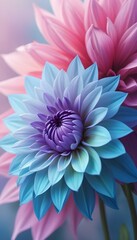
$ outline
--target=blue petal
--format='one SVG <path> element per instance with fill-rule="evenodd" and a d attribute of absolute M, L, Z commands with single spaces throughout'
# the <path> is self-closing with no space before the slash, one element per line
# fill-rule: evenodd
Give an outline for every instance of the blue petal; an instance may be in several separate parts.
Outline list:
<path fill-rule="evenodd" d="M 80 76 L 79 75 L 77 76 L 71 80 L 70 84 L 68 86 L 65 90 L 64 93 L 64 97 L 68 98 L 72 104 L 73 103 L 74 103 L 75 100 L 78 95 L 82 92 L 83 88 L 83 82 Z"/>
<path fill-rule="evenodd" d="M 68 75 L 70 79 L 72 79 L 78 75 L 81 75 L 82 71 L 83 73 L 84 68 L 80 59 L 77 55 L 71 62 L 68 67 L 67 72 Z"/>
<path fill-rule="evenodd" d="M 43 193 L 48 190 L 51 185 L 48 178 L 48 169 L 43 169 L 45 170 L 38 171 L 35 176 L 34 183 L 34 192 L 36 196 L 37 196 Z"/>
<path fill-rule="evenodd" d="M 30 76 L 27 76 L 25 79 L 25 87 L 27 94 L 28 94 L 32 97 L 34 98 L 35 92 L 35 90 L 34 92 L 35 87 L 39 87 L 40 85 L 40 79 Z"/>
<path fill-rule="evenodd" d="M 35 157 L 34 161 L 31 165 L 30 167 L 30 171 L 33 172 L 42 170 L 46 168 L 54 161 L 57 156 L 52 155 L 44 153 L 45 154 L 41 154 L 38 158 L 38 156 Z"/>
<path fill-rule="evenodd" d="M 21 114 L 25 112 L 29 112 L 28 111 L 24 103 L 22 102 L 26 99 L 27 95 L 23 94 L 25 95 L 21 94 L 11 94 L 13 95 L 9 95 L 8 97 L 10 104 L 16 113 L 17 112 L 19 114 Z"/>
<path fill-rule="evenodd" d="M 101 96 L 102 91 L 102 87 L 98 87 L 96 88 L 85 97 L 81 105 L 81 112 L 83 117 L 84 115 L 89 113 L 93 108 L 94 110 L 94 108 L 98 102 Z"/>
<path fill-rule="evenodd" d="M 92 64 L 91 66 L 84 70 L 83 75 L 82 73 L 83 82 L 85 86 L 89 83 L 94 81 L 98 81 L 98 68 L 96 63 Z"/>
<path fill-rule="evenodd" d="M 106 119 L 108 119 L 114 116 L 118 111 L 121 105 L 124 101 L 127 96 L 127 94 L 122 92 L 106 92 L 108 93 L 104 93 L 101 97 L 96 107 L 107 107 L 108 109 L 107 116 L 106 114 Z"/>
<path fill-rule="evenodd" d="M 131 133 L 133 130 L 126 125 L 120 121 L 114 119 L 110 119 L 108 120 L 107 120 L 101 123 L 101 125 L 105 127 L 109 132 L 113 140 L 114 139 L 115 139 L 123 137 Z"/>
<path fill-rule="evenodd" d="M 9 173 L 12 175 L 19 175 L 20 171 L 20 165 L 22 161 L 26 156 L 27 155 L 18 155 L 12 160 L 12 164 L 11 162 Z"/>
<path fill-rule="evenodd" d="M 68 155 L 70 156 L 61 156 L 58 161 L 58 165 L 57 168 L 58 166 L 58 171 L 60 171 L 65 170 L 70 163 L 72 158 L 72 155 Z"/>
<path fill-rule="evenodd" d="M 106 196 L 113 198 L 115 196 L 114 181 L 114 180 L 110 171 L 104 166 L 102 166 L 102 169 L 100 175 L 94 176 L 88 175 L 87 173 L 86 177 L 89 183 L 93 189 L 99 193 L 100 193 Z"/>
<path fill-rule="evenodd" d="M 59 72 L 59 69 L 54 66 L 54 65 L 47 62 L 46 63 L 44 69 L 42 73 L 42 80 L 40 84 L 41 84 L 41 88 L 44 89 L 46 89 L 46 85 L 47 83 L 52 86 L 53 86 L 53 83 L 56 77 Z"/>
<path fill-rule="evenodd" d="M 54 162 L 49 166 L 48 171 L 48 176 L 50 184 L 53 185 L 60 181 L 63 176 L 64 176 L 65 170 L 59 171 L 58 170 L 58 166 L 57 168 L 58 162 L 58 160 L 54 160 Z"/>
<path fill-rule="evenodd" d="M 123 183 L 128 183 L 137 182 L 137 169 L 131 158 L 128 154 L 125 154 L 117 158 L 109 160 L 108 162 L 104 161 L 104 164 L 107 164 L 107 166 L 111 171 L 114 177 L 115 178 L 120 181 L 125 182 Z"/>
<path fill-rule="evenodd" d="M 40 113 L 47 113 L 47 109 L 46 105 L 38 100 L 36 102 L 36 99 L 31 99 L 31 98 L 27 100 L 24 100 L 24 103 L 26 107 L 27 110 L 28 108 L 27 112 L 29 111 L 30 113 L 38 115 Z"/>
<path fill-rule="evenodd" d="M 127 107 L 123 107 L 123 105 L 115 116 L 115 120 L 116 119 L 122 122 L 123 122 L 128 125 L 128 126 L 133 127 L 137 125 L 137 110 L 133 108 Z"/>
<path fill-rule="evenodd" d="M 40 220 L 41 220 L 47 212 L 49 209 L 52 203 L 49 189 L 48 191 L 47 191 L 43 194 L 39 196 L 38 196 L 35 198 L 33 198 L 33 205 L 34 211 L 39 221 Z"/>
<path fill-rule="evenodd" d="M 111 76 L 113 77 L 108 77 L 100 79 L 98 82 L 98 86 L 102 86 L 103 88 L 103 93 L 111 91 L 115 91 L 119 83 L 120 77 L 121 76 Z"/>
<path fill-rule="evenodd" d="M 101 165 L 102 167 L 101 162 L 101 161 L 99 156 L 97 152 L 92 148 L 87 148 L 87 150 L 89 154 L 89 161 L 86 169 L 86 173 L 90 174 L 91 175 L 99 175 L 101 171 Z"/>
<path fill-rule="evenodd" d="M 4 149 L 6 151 L 12 153 L 16 153 L 15 149 L 13 147 L 14 145 L 17 141 L 13 136 L 12 134 L 9 134 L 7 135 L 0 140 L 0 147 Z"/>
<path fill-rule="evenodd" d="M 87 151 L 85 150 L 87 149 L 85 149 L 81 147 L 81 148 L 76 151 L 75 150 L 72 154 L 72 158 L 71 163 L 74 170 L 78 172 L 85 172 L 85 170 L 89 161 L 89 156 Z"/>
<path fill-rule="evenodd" d="M 115 158 L 120 156 L 121 155 L 125 153 L 125 149 L 122 143 L 118 140 L 113 140 L 111 141 L 107 144 L 101 147 L 96 148 L 96 150 L 100 157 L 107 159 Z"/>
<path fill-rule="evenodd" d="M 115 197 L 113 198 L 111 198 L 101 194 L 99 194 L 99 196 L 103 201 L 106 205 L 114 209 L 118 209 L 118 207 L 117 202 Z"/>
<path fill-rule="evenodd" d="M 91 220 L 92 220 L 91 215 L 93 211 L 95 204 L 95 192 L 88 183 L 89 182 L 85 181 L 82 184 L 82 185 L 78 191 L 79 192 L 74 192 L 74 198 L 76 205 L 79 209 L 80 211 L 83 215 Z"/>
<path fill-rule="evenodd" d="M 13 134 L 14 137 L 19 140 L 28 138 L 29 137 L 32 135 L 37 133 L 37 132 L 32 126 L 28 125 L 29 126 L 24 126 L 15 131 Z"/>
<path fill-rule="evenodd" d="M 62 180 L 56 184 L 52 187 L 51 188 L 51 196 L 53 203 L 59 212 L 61 211 L 69 196 L 70 192 L 69 188 L 67 187 L 65 182 L 63 181 L 65 180 Z"/>
<path fill-rule="evenodd" d="M 99 108 L 97 108 L 92 111 L 90 111 L 85 120 L 85 124 L 87 128 L 90 128 L 94 126 L 100 122 L 104 119 L 107 113 L 107 108 L 101 107 Z"/>
<path fill-rule="evenodd" d="M 101 126 L 95 126 L 92 128 L 90 128 L 86 130 L 85 134 L 85 138 L 83 142 L 83 144 L 87 145 L 88 146 L 94 147 L 98 147 L 102 146 L 106 144 L 110 141 L 111 141 L 111 137 L 110 134 L 107 129 Z"/>
<path fill-rule="evenodd" d="M 64 92 L 68 85 L 69 85 L 70 81 L 68 77 L 68 76 L 64 70 L 61 70 L 58 74 L 53 84 L 53 87 L 56 98 L 58 98 L 62 99 L 64 95 Z"/>
<path fill-rule="evenodd" d="M 13 114 L 4 119 L 4 122 L 8 129 L 13 132 L 17 130 L 19 128 L 20 128 L 25 125 L 24 121 L 16 114 Z"/>
<path fill-rule="evenodd" d="M 27 168 L 25 167 L 30 167 L 34 160 L 34 158 L 36 154 L 36 153 L 31 152 L 30 154 L 26 154 L 28 155 L 23 158 L 22 159 L 20 166 L 20 169 Z"/>
<path fill-rule="evenodd" d="M 81 173 L 74 171 L 72 167 L 71 166 L 67 166 L 69 167 L 67 168 L 64 176 L 65 177 L 65 181 L 67 185 L 70 189 L 74 191 L 78 191 L 78 190 L 80 187 L 82 183 L 83 179 L 83 173 Z"/>
<path fill-rule="evenodd" d="M 22 204 L 27 203 L 32 200 L 33 196 L 33 192 L 34 180 L 34 174 L 29 176 L 27 177 L 26 177 L 25 181 L 21 184 L 20 189 L 19 197 L 21 205 Z"/>

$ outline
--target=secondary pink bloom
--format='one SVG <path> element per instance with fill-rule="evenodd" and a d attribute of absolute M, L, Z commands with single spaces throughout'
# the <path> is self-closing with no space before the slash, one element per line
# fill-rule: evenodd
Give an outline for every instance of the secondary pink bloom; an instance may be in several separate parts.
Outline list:
<path fill-rule="evenodd" d="M 120 74 L 121 78 L 119 89 L 129 93 L 125 103 L 128 106 L 137 107 L 137 46 L 136 42 L 137 36 L 137 0 L 88 0 L 84 2 L 80 0 L 50 0 L 54 14 L 52 14 L 39 8 L 34 6 L 37 25 L 40 31 L 48 43 L 49 44 L 42 44 L 35 42 L 18 48 L 16 52 L 3 56 L 5 60 L 21 77 L 14 78 L 0 83 L 0 91 L 4 94 L 19 93 L 24 92 L 23 81 L 23 76 L 26 75 L 40 76 L 45 62 L 48 61 L 56 65 L 57 67 L 66 69 L 71 60 L 77 55 L 80 57 L 85 67 L 87 67 L 96 61 L 99 67 L 100 75 L 102 77 Z M 57 220 L 55 224 L 46 221 L 47 217 L 38 223 L 34 216 L 28 218 L 28 213 L 30 217 L 33 214 L 31 204 L 20 207 L 17 217 L 13 239 L 19 232 L 32 227 L 33 236 L 35 240 L 39 239 L 41 240 L 48 236 L 46 230 L 51 225 L 48 235 L 63 223 L 68 214 L 67 207 L 64 211 L 61 216 L 57 215 L 55 216 L 55 212 L 51 209 L 48 215 Z M 15 184 L 16 179 L 11 178 L 5 187 L 1 196 L 0 202 L 11 202 L 18 199 L 18 191 Z M 8 169 L 13 157 L 9 154 L 6 153 L 0 157 L 0 170 L 1 174 L 8 175 Z M 1 130 L 1 135 L 5 135 L 7 131 L 2 122 L 0 121 Z M 133 156 L 134 154 L 133 150 L 127 143 L 127 150 L 132 152 Z M 42 225 L 44 225 L 49 224 L 43 233 Z M 74 216 L 70 213 L 71 221 L 73 220 Z M 20 217 L 21 214 L 24 218 L 19 222 Z M 135 134 L 134 139 L 134 144 L 137 138 Z M 4 117 L 2 114 L 0 120 Z M 25 207 L 29 210 L 24 210 Z M 11 190 L 9 194 L 9 189 Z"/>

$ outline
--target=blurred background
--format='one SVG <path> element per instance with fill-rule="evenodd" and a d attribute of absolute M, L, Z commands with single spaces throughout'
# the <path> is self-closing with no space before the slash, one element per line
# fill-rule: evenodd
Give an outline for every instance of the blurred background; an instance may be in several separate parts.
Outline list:
<path fill-rule="evenodd" d="M 6 53 L 13 52 L 18 46 L 23 45 L 35 40 L 40 42 L 44 42 L 44 41 L 37 28 L 34 17 L 33 8 L 33 3 L 34 3 L 51 11 L 49 0 L 0 0 L 0 55 Z M 119 210 L 113 210 L 106 207 L 108 222 L 111 234 L 111 240 L 119 240 L 119 230 L 121 224 L 127 224 L 130 235 L 130 240 L 134 239 L 133 238 L 131 221 L 128 209 L 125 198 L 123 194 L 119 188 L 117 189 L 118 195 L 118 202 Z M 104 240 L 99 214 L 99 210 L 97 205 L 93 214 L 93 220 L 92 222 L 85 220 L 82 222 L 78 230 L 78 240 Z M 6 204 L 0 207 L 0 240 L 10 240 L 13 229 L 15 217 L 19 204 L 18 202 L 13 204 Z M 64 224 L 63 227 L 56 231 L 53 235 L 48 238 L 48 240 L 74 240 L 70 232 L 67 228 L 67 224 Z M 6 64 L 0 56 L 0 81 L 16 76 L 16 73 L 11 70 Z M 0 94 L 0 113 L 4 112 L 8 107 L 8 103 L 7 98 Z M 30 231 L 26 232 L 22 233 L 17 237 L 17 240 L 32 240 Z M 0 191 L 5 183 L 6 179 L 0 177 Z M 0 154 L 3 152 L 1 150 Z"/>

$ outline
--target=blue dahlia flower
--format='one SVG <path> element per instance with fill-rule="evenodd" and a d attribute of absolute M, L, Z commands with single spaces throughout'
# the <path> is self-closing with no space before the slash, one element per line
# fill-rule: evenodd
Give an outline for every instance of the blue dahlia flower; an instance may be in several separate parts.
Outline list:
<path fill-rule="evenodd" d="M 128 183 L 137 181 L 137 170 L 130 157 L 126 152 L 123 144 L 119 139 L 131 133 L 137 117 L 137 111 L 133 109 L 121 106 L 127 95 L 126 93 L 116 91 L 119 81 L 119 76 L 109 77 L 98 80 L 98 71 L 96 63 L 86 69 L 85 70 L 80 60 L 77 56 L 70 64 L 66 72 L 58 69 L 51 64 L 46 63 L 41 80 L 33 77 L 26 77 L 25 83 L 26 95 L 9 95 L 9 101 L 15 112 L 15 113 L 5 119 L 5 123 L 12 132 L 1 140 L 0 144 L 6 151 L 16 154 L 10 168 L 10 174 L 18 176 L 18 184 L 20 187 L 20 200 L 21 204 L 33 201 L 34 210 L 37 217 L 41 219 L 53 204 L 57 211 L 61 211 L 68 199 L 72 194 L 76 205 L 84 216 L 91 219 L 91 215 L 94 208 L 96 193 L 109 207 L 116 208 L 116 196 L 115 185 L 116 181 L 124 183 Z"/>

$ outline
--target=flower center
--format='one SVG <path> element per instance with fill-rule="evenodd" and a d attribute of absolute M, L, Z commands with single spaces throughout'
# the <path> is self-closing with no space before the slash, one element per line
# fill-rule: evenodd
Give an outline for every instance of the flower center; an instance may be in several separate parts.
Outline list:
<path fill-rule="evenodd" d="M 77 146 L 80 142 L 83 134 L 83 124 L 82 124 L 80 116 L 73 111 L 69 110 L 63 110 L 65 111 L 60 111 L 56 113 L 56 114 L 52 116 L 48 116 L 45 124 L 45 128 L 43 132 L 43 134 L 47 143 L 48 143 L 48 139 L 53 141 L 52 142 L 57 145 L 56 146 L 59 151 L 68 151 L 73 149 L 77 147 Z"/>

